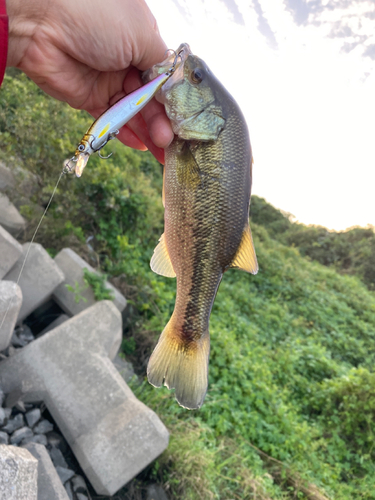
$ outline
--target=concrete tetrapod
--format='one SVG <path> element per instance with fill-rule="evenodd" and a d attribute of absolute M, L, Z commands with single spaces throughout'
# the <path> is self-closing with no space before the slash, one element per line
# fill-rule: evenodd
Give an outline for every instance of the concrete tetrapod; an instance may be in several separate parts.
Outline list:
<path fill-rule="evenodd" d="M 38 461 L 32 456 L 28 450 L 12 446 L 0 445 L 0 498 L 3 500 L 37 500 L 37 485 Z"/>
<path fill-rule="evenodd" d="M 26 263 L 18 283 L 22 291 L 23 299 L 21 309 L 16 323 L 21 323 L 26 317 L 38 307 L 49 299 L 56 287 L 64 281 L 64 274 L 47 252 L 40 244 L 32 243 L 25 243 L 22 247 L 23 253 L 16 263 L 3 279 L 5 280 L 17 282 L 21 270 L 29 247 L 31 246 Z"/>
<path fill-rule="evenodd" d="M 14 239 L 12 235 L 8 232 L 0 225 L 0 280 L 10 270 L 20 257 L 22 254 L 22 246 Z"/>
<path fill-rule="evenodd" d="M 22 303 L 22 292 L 20 287 L 16 283 L 9 281 L 0 281 L 0 352 L 9 346 L 17 319 Z"/>
<path fill-rule="evenodd" d="M 91 483 L 98 494 L 112 495 L 158 456 L 168 446 L 168 431 L 157 416 L 135 397 L 111 362 L 118 350 L 122 336 L 122 324 L 120 311 L 109 300 L 97 303 L 26 346 L 18 353 L 0 363 L 0 383 L 5 393 L 22 389 L 24 402 L 44 401 Z"/>

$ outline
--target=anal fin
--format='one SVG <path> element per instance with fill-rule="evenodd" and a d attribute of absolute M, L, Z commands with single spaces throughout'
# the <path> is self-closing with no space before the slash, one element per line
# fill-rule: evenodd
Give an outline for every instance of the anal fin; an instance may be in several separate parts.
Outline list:
<path fill-rule="evenodd" d="M 159 239 L 159 243 L 155 249 L 150 264 L 151 269 L 156 273 L 163 276 L 172 278 L 176 277 L 176 275 L 171 262 L 168 250 L 166 246 L 164 232 Z"/>
<path fill-rule="evenodd" d="M 242 238 L 235 257 L 232 262 L 229 266 L 229 268 L 238 268 L 249 273 L 253 274 L 257 274 L 258 270 L 258 265 L 254 247 L 252 237 L 251 230 L 249 224 L 248 224 L 243 233 Z"/>

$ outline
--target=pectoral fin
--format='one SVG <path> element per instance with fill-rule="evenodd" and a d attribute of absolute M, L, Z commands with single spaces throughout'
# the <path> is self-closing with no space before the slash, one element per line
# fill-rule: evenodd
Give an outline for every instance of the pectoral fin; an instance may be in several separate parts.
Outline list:
<path fill-rule="evenodd" d="M 151 269 L 156 273 L 166 277 L 176 277 L 170 258 L 166 245 L 165 238 L 163 233 L 159 240 L 159 243 L 155 249 L 150 264 Z"/>
<path fill-rule="evenodd" d="M 248 224 L 243 233 L 241 241 L 235 257 L 231 264 L 230 264 L 229 268 L 238 268 L 252 274 L 257 274 L 258 270 L 258 265 L 254 247 L 251 232 L 250 226 Z"/>

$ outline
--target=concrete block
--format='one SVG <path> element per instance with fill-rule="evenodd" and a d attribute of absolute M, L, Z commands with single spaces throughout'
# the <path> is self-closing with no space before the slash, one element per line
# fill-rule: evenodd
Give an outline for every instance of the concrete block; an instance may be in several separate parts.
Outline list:
<path fill-rule="evenodd" d="M 113 363 L 120 374 L 127 383 L 132 379 L 135 374 L 134 371 L 132 363 L 129 362 L 122 358 L 117 354 L 113 361 Z"/>
<path fill-rule="evenodd" d="M 4 350 L 9 346 L 17 319 L 22 305 L 22 292 L 20 287 L 15 283 L 11 281 L 0 281 L 0 351 Z"/>
<path fill-rule="evenodd" d="M 28 450 L 14 446 L 0 445 L 0 498 L 3 500 L 37 500 L 37 487 L 38 461 L 31 454 Z"/>
<path fill-rule="evenodd" d="M 59 316 L 52 322 L 43 330 L 38 335 L 38 337 L 43 335 L 51 330 L 52 330 L 66 321 L 69 320 L 69 316 L 65 314 L 62 314 Z"/>
<path fill-rule="evenodd" d="M 84 281 L 84 268 L 99 275 L 97 271 L 85 261 L 75 252 L 69 248 L 65 248 L 56 255 L 55 261 L 63 272 L 65 276 L 65 281 L 54 290 L 53 298 L 68 315 L 73 316 L 93 305 L 96 301 L 91 287 L 88 287 Z M 126 306 L 126 299 L 111 283 L 107 282 L 106 287 L 111 291 L 114 296 L 113 302 L 120 312 L 124 310 Z M 87 301 L 81 300 L 77 303 L 73 292 L 69 291 L 65 285 L 69 285 L 75 288 L 77 284 L 80 291 L 80 295 Z"/>
<path fill-rule="evenodd" d="M 38 461 L 38 500 L 70 500 L 46 449 L 44 445 L 33 443 L 29 443 L 24 446 Z"/>
<path fill-rule="evenodd" d="M 19 165 L 13 165 L 10 169 L 4 162 L 0 162 L 0 191 L 12 189 L 12 195 L 17 196 L 18 193 L 22 193 L 23 197 L 28 201 L 29 198 L 38 191 L 39 187 L 38 177 L 25 168 L 24 168 Z"/>
<path fill-rule="evenodd" d="M 10 233 L 0 226 L 0 279 L 2 279 L 18 260 L 22 254 L 22 246 L 12 237 Z"/>
<path fill-rule="evenodd" d="M 4 194 L 0 192 L 0 225 L 4 227 L 11 235 L 16 236 L 21 233 L 21 231 L 25 229 L 26 225 L 26 222 L 17 209 L 10 201 L 8 197 Z"/>
<path fill-rule="evenodd" d="M 135 397 L 111 361 L 115 356 L 122 340 L 122 329 L 121 314 L 111 301 L 101 301 L 42 336 L 0 364 L 0 384 L 6 394 L 22 387 L 25 402 L 43 400 L 96 492 L 101 495 L 112 495 L 156 458 L 168 445 L 168 431 L 156 415 Z"/>
<path fill-rule="evenodd" d="M 21 257 L 4 279 L 11 281 L 17 281 L 25 257 L 30 244 L 31 246 L 19 283 L 23 296 L 23 300 L 17 321 L 19 323 L 25 319 L 32 311 L 49 299 L 56 287 L 64 281 L 64 274 L 40 244 L 32 243 L 34 244 L 27 243 L 23 245 L 23 252 Z"/>
<path fill-rule="evenodd" d="M 0 191 L 2 191 L 8 188 L 14 188 L 16 183 L 14 175 L 10 169 L 2 162 L 0 162 Z"/>

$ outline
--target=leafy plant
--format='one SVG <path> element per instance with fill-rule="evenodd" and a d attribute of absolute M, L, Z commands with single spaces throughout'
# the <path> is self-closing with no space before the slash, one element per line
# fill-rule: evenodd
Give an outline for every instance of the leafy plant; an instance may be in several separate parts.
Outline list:
<path fill-rule="evenodd" d="M 114 300 L 114 295 L 113 291 L 107 288 L 106 284 L 108 276 L 105 274 L 100 274 L 95 272 L 89 271 L 86 267 L 83 270 L 84 277 L 84 281 L 88 287 L 90 286 L 94 294 L 95 300 L 99 301 L 104 300 Z"/>
<path fill-rule="evenodd" d="M 87 303 L 87 299 L 82 295 L 82 292 L 88 287 L 82 287 L 76 280 L 74 288 L 72 285 L 66 284 L 65 285 L 65 286 L 68 290 L 74 294 L 74 299 L 77 304 L 82 300 L 83 302 Z"/>

